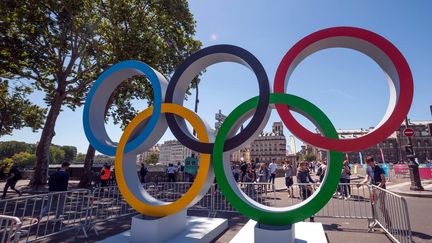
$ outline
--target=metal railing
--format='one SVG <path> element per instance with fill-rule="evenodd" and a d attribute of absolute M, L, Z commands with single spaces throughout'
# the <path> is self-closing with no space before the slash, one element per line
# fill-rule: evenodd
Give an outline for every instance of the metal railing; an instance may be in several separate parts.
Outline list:
<path fill-rule="evenodd" d="M 126 202 L 116 186 L 99 187 L 93 191 L 81 189 L 22 197 L 4 200 L 0 200 L 0 214 L 11 216 L 19 218 L 20 222 L 15 222 L 15 233 L 4 233 L 0 242 L 10 242 L 10 236 L 18 237 L 21 232 L 21 240 L 31 241 L 70 230 L 75 230 L 76 234 L 81 232 L 86 238 L 88 233 L 91 229 L 97 234 L 95 224 L 120 217 L 136 214 L 135 210 Z M 381 227 L 395 242 L 410 242 L 412 238 L 406 202 L 404 198 L 388 191 L 374 186 L 361 186 L 357 184 L 340 183 L 338 188 L 333 197 L 315 216 L 322 217 L 360 219 L 368 219 L 370 231 L 377 226 Z M 276 191 L 274 185 L 269 183 L 250 183 L 242 182 L 237 185 L 249 197 L 264 205 L 275 207 L 284 207 L 297 204 L 310 195 L 303 196 L 305 192 L 312 193 L 320 184 L 294 184 L 290 189 L 290 198 L 287 191 Z M 162 182 L 160 183 L 146 183 L 142 185 L 149 194 L 158 199 L 169 202 L 179 199 L 192 185 L 188 182 Z M 217 184 L 213 184 L 207 194 L 189 210 L 206 210 L 209 214 L 214 216 L 219 212 L 237 212 L 225 198 L 222 192 L 218 189 Z M 6 224 L 1 223 L 0 232 L 5 232 L 9 230 Z M 313 190 L 303 190 L 308 186 Z M 283 196 L 288 199 L 280 200 Z"/>
<path fill-rule="evenodd" d="M 27 241 L 31 241 L 70 230 L 80 231 L 86 235 L 85 229 L 88 204 L 85 200 L 85 196 L 90 194 L 90 190 L 78 189 L 69 191 L 43 194 L 21 197 L 4 200 L 0 200 L 0 214 L 19 218 L 21 222 L 21 240 Z"/>
<path fill-rule="evenodd" d="M 393 241 L 403 243 L 408 242 L 412 242 L 412 235 L 407 204 L 406 199 L 394 193 L 379 187 L 372 185 L 371 187 L 372 193 L 371 197 L 373 213 L 373 223 L 370 227 L 370 230 L 377 226 L 381 227 L 388 235 Z"/>
<path fill-rule="evenodd" d="M 257 202 L 264 205 L 271 206 L 276 206 L 276 193 L 275 186 L 270 183 L 262 183 L 242 182 L 236 183 L 240 189 L 249 197 L 253 199 Z M 231 206 L 231 204 L 225 198 L 222 192 L 214 185 L 213 187 L 212 200 L 212 207 L 209 209 L 211 214 L 216 215 L 217 212 L 237 212 L 237 210 Z"/>
<path fill-rule="evenodd" d="M 0 243 L 6 243 L 13 242 L 15 243 L 19 241 L 21 232 L 21 226 L 22 224 L 19 218 L 10 216 L 2 215 L 0 215 L 0 234 L 1 238 L 0 239 Z"/>

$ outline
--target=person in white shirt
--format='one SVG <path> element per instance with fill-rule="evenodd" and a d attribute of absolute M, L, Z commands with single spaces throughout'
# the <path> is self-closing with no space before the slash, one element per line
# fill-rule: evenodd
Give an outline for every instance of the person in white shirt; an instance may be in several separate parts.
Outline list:
<path fill-rule="evenodd" d="M 168 178 L 168 182 L 175 182 L 175 174 L 176 170 L 173 164 L 171 163 L 170 162 L 166 170 Z"/>
<path fill-rule="evenodd" d="M 269 166 L 270 172 L 270 177 L 269 182 L 272 182 L 270 183 L 275 184 L 275 179 L 277 167 L 275 160 L 276 159 L 273 159 Z"/>

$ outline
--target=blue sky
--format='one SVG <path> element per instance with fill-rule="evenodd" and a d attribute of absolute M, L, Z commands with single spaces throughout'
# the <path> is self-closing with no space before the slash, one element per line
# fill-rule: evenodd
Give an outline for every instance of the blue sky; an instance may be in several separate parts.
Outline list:
<path fill-rule="evenodd" d="M 399 48 L 409 63 L 414 79 L 414 98 L 409 116 L 413 120 L 431 120 L 429 107 L 432 103 L 431 89 L 432 25 L 432 2 L 428 1 L 226 1 L 193 0 L 188 2 L 197 22 L 196 38 L 201 40 L 205 46 L 217 44 L 228 44 L 237 45 L 249 51 L 259 59 L 266 71 L 272 87 L 277 66 L 284 55 L 298 40 L 311 33 L 325 28 L 337 26 L 351 26 L 363 28 L 376 32 L 386 38 Z M 314 54 L 304 60 L 293 73 L 286 92 L 300 96 L 312 102 L 324 111 L 337 128 L 345 129 L 375 126 L 383 116 L 388 103 L 389 89 L 385 75 L 374 61 L 362 54 L 348 49 L 328 49 Z M 254 76 L 248 69 L 238 64 L 230 63 L 222 63 L 209 67 L 203 76 L 200 86 L 200 105 L 198 114 L 210 124 L 214 124 L 214 113 L 221 109 L 224 114 L 228 114 L 241 103 L 258 94 L 258 86 Z M 75 145 L 80 152 L 85 152 L 88 144 L 84 134 L 82 123 L 82 108 L 73 112 L 65 108 L 58 118 L 53 143 L 63 145 Z M 0 140 L 14 140 L 34 142 L 39 141 L 40 133 L 32 133 L 30 129 L 23 129 L 10 136 L 3 136 Z M 120 128 L 108 123 L 107 129 L 113 140 L 118 140 L 121 135 Z M 34 102 L 43 105 L 42 94 L 38 93 L 31 96 Z M 280 119 L 274 110 L 266 130 L 270 130 L 271 123 Z M 314 129 L 311 123 L 298 116 L 300 121 L 310 129 Z M 193 97 L 184 103 L 186 107 L 193 109 Z M 172 134 L 168 131 L 162 140 L 173 138 Z"/>

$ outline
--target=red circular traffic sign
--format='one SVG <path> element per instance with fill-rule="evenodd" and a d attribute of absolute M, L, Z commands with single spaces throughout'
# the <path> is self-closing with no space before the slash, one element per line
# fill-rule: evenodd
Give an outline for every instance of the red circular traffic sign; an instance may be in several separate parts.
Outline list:
<path fill-rule="evenodd" d="M 414 135 L 414 130 L 411 128 L 406 128 L 407 129 L 404 129 L 403 133 L 405 134 L 403 135 L 410 137 Z"/>

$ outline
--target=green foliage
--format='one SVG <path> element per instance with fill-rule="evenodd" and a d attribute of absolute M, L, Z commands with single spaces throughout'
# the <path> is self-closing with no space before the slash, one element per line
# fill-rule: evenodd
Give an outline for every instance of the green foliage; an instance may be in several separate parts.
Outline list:
<path fill-rule="evenodd" d="M 4 142 L 0 142 L 0 160 L 6 158 L 10 158 L 14 155 L 18 153 L 23 152 L 33 153 L 34 149 L 33 146 L 24 142 L 12 141 L 6 141 Z"/>
<path fill-rule="evenodd" d="M 35 164 L 36 160 L 36 156 L 27 152 L 21 152 L 12 156 L 12 160 L 16 165 L 26 167 L 31 167 Z"/>
<path fill-rule="evenodd" d="M 45 92 L 45 100 L 50 106 L 57 97 L 65 105 L 72 109 L 81 105 L 93 81 L 107 67 L 120 61 L 132 59 L 143 61 L 166 75 L 170 75 L 183 59 L 200 48 L 201 43 L 193 38 L 195 31 L 195 22 L 185 0 L 127 0 L 123 1 L 109 0 L 88 0 L 66 1 L 42 0 L 2 0 L 0 6 L 0 76 L 11 78 L 31 80 L 36 88 Z M 144 78 L 135 78 L 123 84 L 113 98 L 116 108 L 109 113 L 113 118 L 115 123 L 125 124 L 137 113 L 131 106 L 131 99 L 147 99 L 150 104 L 153 96 L 150 83 Z"/>
<path fill-rule="evenodd" d="M 61 148 L 64 152 L 64 162 L 67 162 L 72 163 L 75 159 L 77 155 L 77 148 L 73 146 L 62 146 Z"/>
<path fill-rule="evenodd" d="M 55 164 L 60 164 L 65 161 L 65 152 L 61 147 L 55 146 L 51 146 L 49 150 L 50 158 L 50 163 Z"/>
<path fill-rule="evenodd" d="M 34 185 L 45 183 L 48 147 L 52 140 L 56 121 L 61 109 L 65 106 L 73 110 L 82 104 L 94 80 L 108 67 L 120 61 L 132 59 L 143 61 L 166 75 L 170 75 L 183 59 L 200 48 L 201 42 L 194 39 L 195 23 L 186 0 L 83 0 L 67 1 L 45 0 L 1 0 L 0 5 L 0 77 L 31 83 L 35 88 L 44 92 L 49 110 L 37 149 L 38 159 L 32 183 Z M 150 105 L 153 99 L 151 86 L 147 79 L 134 77 L 120 85 L 110 98 L 106 114 L 112 117 L 115 124 L 120 124 L 123 128 L 138 112 L 132 105 L 133 100 L 145 98 Z"/>
<path fill-rule="evenodd" d="M 152 164 L 153 165 L 157 163 L 158 163 L 159 158 L 158 154 L 154 153 L 152 153 L 148 155 L 145 160 L 144 163 L 148 164 Z"/>
<path fill-rule="evenodd" d="M 97 164 L 114 164 L 114 160 L 115 158 L 110 156 L 102 155 L 96 155 L 94 161 Z"/>
<path fill-rule="evenodd" d="M 5 135 L 12 135 L 13 130 L 25 127 L 30 127 L 34 132 L 41 128 L 45 117 L 46 109 L 41 108 L 38 106 L 31 103 L 27 97 L 32 92 L 32 88 L 22 85 L 17 85 L 13 87 L 9 87 L 9 81 L 0 79 L 0 136 Z"/>
<path fill-rule="evenodd" d="M 6 158 L 0 161 L 0 167 L 3 167 L 4 169 L 4 173 L 8 173 L 10 168 L 11 168 L 14 162 L 11 158 Z"/>
<path fill-rule="evenodd" d="M 316 155 L 312 153 L 309 153 L 305 154 L 303 157 L 302 155 L 302 160 L 305 160 L 309 162 L 314 161 L 315 161 L 317 157 L 316 156 Z"/>
<path fill-rule="evenodd" d="M 78 153 L 73 162 L 76 163 L 83 163 L 85 159 L 86 154 L 80 153 Z"/>

